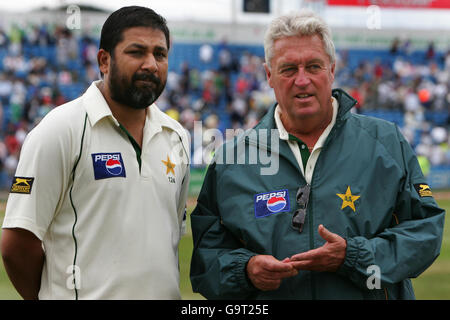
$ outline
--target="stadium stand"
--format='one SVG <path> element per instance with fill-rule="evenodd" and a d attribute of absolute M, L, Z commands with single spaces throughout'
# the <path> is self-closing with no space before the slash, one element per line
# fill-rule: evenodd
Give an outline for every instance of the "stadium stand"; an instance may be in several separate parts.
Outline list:
<path fill-rule="evenodd" d="M 450 130 L 450 52 L 435 52 L 431 43 L 427 50 L 414 50 L 408 42 L 400 43 L 395 39 L 391 48 L 383 50 L 366 49 L 338 50 L 338 57 L 335 86 L 344 88 L 360 101 L 353 112 L 385 119 L 397 123 L 417 153 L 432 165 L 428 176 L 430 185 L 441 188 L 450 188 Z M 0 29 L 0 188 L 8 188 L 15 170 L 21 146 L 28 132 L 52 109 L 79 96 L 98 75 L 96 56 L 99 40 L 85 35 L 79 38 L 63 27 L 51 27 L 44 24 L 25 29 L 13 26 L 8 30 Z M 169 59 L 169 73 L 166 90 L 158 101 L 159 107 L 178 120 L 192 133 L 195 121 L 201 120 L 205 129 L 217 129 L 224 133 L 227 128 L 249 128 L 256 124 L 262 115 L 274 102 L 274 96 L 266 81 L 262 63 L 264 54 L 263 46 L 239 45 L 223 42 L 219 43 L 173 43 Z M 193 157 L 198 156 L 193 149 Z"/>

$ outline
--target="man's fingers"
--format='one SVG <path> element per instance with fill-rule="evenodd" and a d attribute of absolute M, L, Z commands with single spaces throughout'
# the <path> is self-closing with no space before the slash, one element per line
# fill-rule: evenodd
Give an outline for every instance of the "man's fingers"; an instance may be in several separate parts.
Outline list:
<path fill-rule="evenodd" d="M 262 267 L 266 270 L 270 272 L 277 272 L 281 273 L 290 271 L 292 268 L 289 264 L 285 263 L 285 260 L 281 261 L 274 259 L 275 260 L 267 261 L 267 263 L 262 265 Z"/>
<path fill-rule="evenodd" d="M 299 272 L 288 263 L 284 262 L 282 262 L 287 260 L 279 261 L 275 259 L 274 260 L 268 261 L 267 260 L 267 264 L 263 264 L 262 267 L 267 275 L 271 278 L 274 279 L 284 278 L 294 276 Z"/>
<path fill-rule="evenodd" d="M 297 261 L 312 260 L 320 256 L 322 250 L 320 249 L 322 248 L 318 248 L 309 251 L 298 254 L 295 255 L 290 258 L 291 261 Z"/>
<path fill-rule="evenodd" d="M 313 263 L 311 260 L 303 260 L 301 261 L 291 261 L 290 264 L 297 270 L 309 270 Z"/>
<path fill-rule="evenodd" d="M 291 265 L 289 263 L 287 259 L 280 261 L 272 256 L 266 255 L 258 255 L 251 258 L 250 259 L 247 265 L 247 273 L 251 281 L 258 289 L 265 290 L 274 290 L 278 288 L 283 278 L 291 277 L 297 275 L 298 271 Z"/>
<path fill-rule="evenodd" d="M 318 228 L 318 232 L 321 237 L 328 242 L 334 242 L 338 241 L 341 237 L 340 236 L 336 234 L 331 232 L 327 229 L 321 224 Z"/>

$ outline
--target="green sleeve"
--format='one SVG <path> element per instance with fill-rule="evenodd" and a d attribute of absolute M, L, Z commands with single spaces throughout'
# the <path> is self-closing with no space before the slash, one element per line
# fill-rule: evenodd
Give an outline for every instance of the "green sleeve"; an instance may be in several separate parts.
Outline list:
<path fill-rule="evenodd" d="M 381 274 L 381 286 L 397 283 L 409 278 L 415 278 L 428 268 L 439 255 L 442 241 L 445 211 L 438 206 L 432 196 L 420 195 L 416 188 L 421 184 L 427 184 L 415 155 L 409 144 L 397 130 L 397 134 L 400 142 L 398 162 L 404 173 L 401 189 L 398 191 L 394 214 L 397 220 L 395 225 L 380 232 L 376 237 L 369 239 L 362 237 L 347 238 L 347 249 L 345 261 L 337 273 L 349 278 L 360 287 L 367 288 L 367 279 L 371 275 L 366 268 L 372 265 L 378 266 Z"/>
<path fill-rule="evenodd" d="M 256 290 L 247 278 L 246 273 L 246 265 L 249 259 L 256 254 L 242 247 L 242 245 L 221 222 L 221 215 L 218 209 L 216 193 L 216 164 L 211 164 L 208 169 L 199 196 L 197 205 L 191 215 L 191 222 L 194 246 L 191 264 L 190 278 L 194 292 L 198 292 L 208 299 L 246 299 Z"/>

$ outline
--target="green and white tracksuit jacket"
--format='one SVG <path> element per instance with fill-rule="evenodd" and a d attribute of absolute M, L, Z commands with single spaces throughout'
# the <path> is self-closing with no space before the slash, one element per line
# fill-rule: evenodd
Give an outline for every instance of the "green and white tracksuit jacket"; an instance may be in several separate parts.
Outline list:
<path fill-rule="evenodd" d="M 419 276 L 439 255 L 442 239 L 445 212 L 437 206 L 420 168 L 414 152 L 393 123 L 356 114 L 349 112 L 356 101 L 342 90 L 334 89 L 333 95 L 339 103 L 336 122 L 325 142 L 313 172 L 310 195 L 304 227 L 301 233 L 291 227 L 292 215 L 297 208 L 296 193 L 306 182 L 294 156 L 286 141 L 280 139 L 278 150 L 271 148 L 272 136 L 258 141 L 253 135 L 244 135 L 224 145 L 223 150 L 233 150 L 237 156 L 239 144 L 244 144 L 247 154 L 262 150 L 279 157 L 279 168 L 275 175 L 261 175 L 261 164 L 248 161 L 231 163 L 215 159 L 208 169 L 196 208 L 191 215 L 194 246 L 191 268 L 191 278 L 193 289 L 209 299 L 415 299 L 410 279 Z M 273 291 L 260 291 L 251 284 L 246 274 L 246 264 L 252 256 L 261 254 L 272 255 L 280 260 L 321 246 L 326 242 L 317 233 L 319 223 L 347 240 L 345 261 L 336 272 L 300 271 L 297 276 L 283 280 L 279 288 Z M 254 130 L 276 129 L 273 106 Z"/>

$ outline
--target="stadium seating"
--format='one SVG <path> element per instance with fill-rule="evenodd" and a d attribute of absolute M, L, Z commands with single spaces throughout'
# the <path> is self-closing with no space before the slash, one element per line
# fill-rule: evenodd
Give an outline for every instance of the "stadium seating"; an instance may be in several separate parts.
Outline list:
<path fill-rule="evenodd" d="M 22 52 L 25 63 L 29 63 L 33 58 L 40 57 L 44 58 L 47 63 L 37 84 L 29 79 L 29 70 L 23 69 L 6 73 L 5 59 L 10 55 L 7 47 L 0 48 L 0 72 L 7 75 L 10 82 L 20 78 L 26 87 L 25 102 L 18 107 L 23 109 L 23 119 L 29 121 L 30 127 L 35 123 L 25 113 L 26 105 L 36 98 L 42 98 L 42 90 L 50 87 L 52 94 L 52 103 L 57 104 L 55 93 L 59 92 L 63 98 L 59 102 L 75 99 L 83 93 L 90 83 L 83 59 L 84 39 L 78 39 L 79 52 L 76 59 L 68 59 L 64 66 L 58 64 L 58 50 L 55 44 L 44 46 L 23 42 Z M 190 69 L 197 69 L 200 73 L 221 70 L 220 57 L 220 51 L 225 49 L 230 51 L 233 65 L 228 69 L 229 83 L 233 95 L 235 86 L 241 74 L 239 63 L 244 53 L 260 57 L 264 57 L 264 50 L 262 46 L 257 46 L 240 44 L 210 43 L 213 54 L 209 61 L 204 61 L 200 56 L 200 50 L 204 43 L 173 42 L 169 57 L 169 71 L 181 75 L 183 64 L 187 63 Z M 392 71 L 393 65 L 396 59 L 400 58 L 414 65 L 425 65 L 429 63 L 423 50 L 414 51 L 408 54 L 400 52 L 395 54 L 386 49 L 351 49 L 347 50 L 338 50 L 338 56 L 345 60 L 344 68 L 337 71 L 336 79 L 339 84 L 348 89 L 360 85 L 359 80 L 355 79 L 354 72 L 363 64 L 368 64 L 372 67 L 377 64 L 381 65 L 384 71 Z M 223 132 L 232 126 L 232 121 L 225 92 L 219 92 L 215 105 L 203 112 L 198 120 L 205 120 L 210 114 L 217 114 L 219 121 L 218 128 Z M 401 108 L 396 107 L 382 108 L 367 108 L 363 105 L 359 112 L 365 115 L 381 118 L 395 123 L 402 129 L 405 125 L 405 111 Z M 4 138 L 10 123 L 19 121 L 15 115 L 18 106 L 13 104 L 10 97 L 3 97 L 2 115 L 0 133 L 0 137 Z M 448 102 L 443 109 L 437 110 L 429 107 L 425 109 L 424 118 L 431 126 L 441 126 L 446 127 L 448 133 L 449 119 L 449 107 Z M 58 74 L 62 70 L 67 70 L 71 75 L 71 80 L 64 83 L 52 80 L 48 75 L 54 73 Z M 445 67 L 445 53 L 438 52 L 433 61 L 441 71 Z M 191 105 L 202 97 L 202 86 L 199 91 L 187 92 Z M 420 144 L 423 133 L 423 129 L 416 129 L 411 143 L 414 147 Z M 372 83 L 374 76 L 371 72 L 365 75 L 364 81 Z M 401 79 L 402 85 L 409 85 L 414 78 L 415 77 Z M 0 188 L 4 183 L 4 172 L 0 173 Z M 444 163 L 436 171 L 449 167 L 450 163 Z M 429 75 L 425 75 L 422 79 L 436 81 Z M 95 43 L 99 44 L 97 39 L 90 39 Z M 6 160 L 0 159 L 1 163 Z"/>

